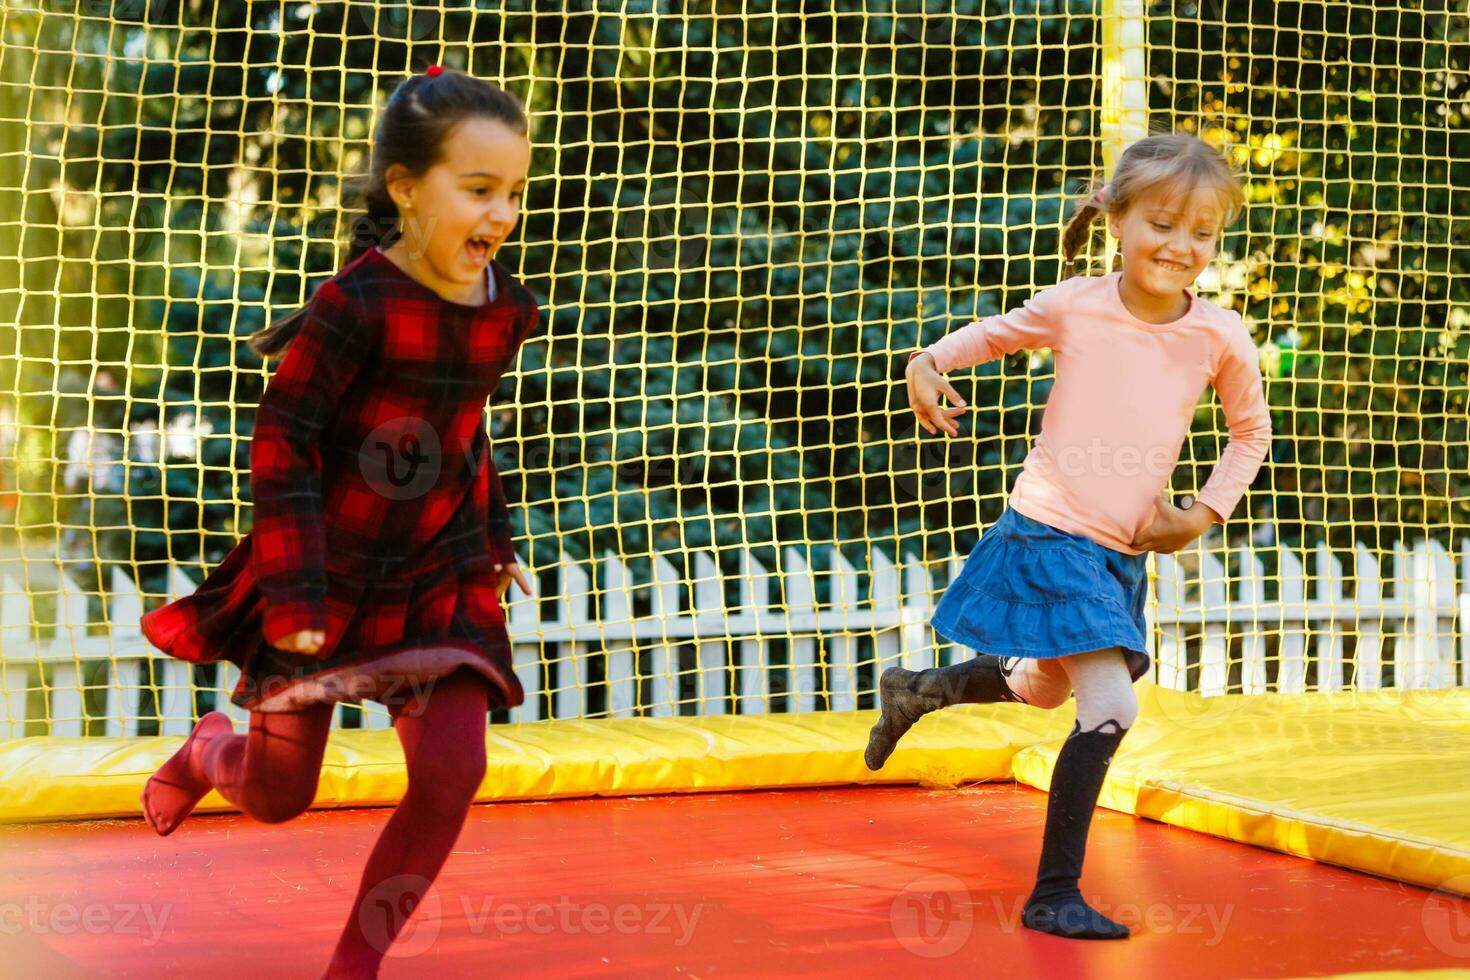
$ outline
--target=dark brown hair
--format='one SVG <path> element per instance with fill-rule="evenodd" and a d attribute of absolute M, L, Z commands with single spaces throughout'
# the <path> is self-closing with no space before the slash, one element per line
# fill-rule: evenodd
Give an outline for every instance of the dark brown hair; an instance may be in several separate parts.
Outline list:
<path fill-rule="evenodd" d="M 1240 180 L 1221 151 L 1188 132 L 1152 134 L 1129 145 L 1122 154 L 1109 181 L 1098 182 L 1088 189 L 1062 235 L 1065 278 L 1076 274 L 1076 256 L 1093 238 L 1095 217 L 1104 212 L 1111 215 L 1121 215 L 1144 193 L 1162 184 L 1185 193 L 1204 187 L 1216 189 L 1226 212 L 1222 229 L 1233 222 L 1244 204 L 1244 193 Z M 1121 253 L 1114 259 L 1114 270 L 1120 267 Z"/>
<path fill-rule="evenodd" d="M 347 195 L 361 211 L 351 222 L 349 264 L 368 249 L 385 243 L 398 229 L 399 211 L 387 188 L 386 174 L 393 165 L 400 165 L 417 177 L 425 174 L 443 159 L 443 142 L 458 124 L 475 117 L 497 120 L 524 137 L 530 128 L 523 102 L 513 94 L 493 84 L 448 67 L 433 77 L 421 72 L 401 82 L 388 99 L 375 130 L 370 162 L 367 172 L 346 182 Z M 308 304 L 252 334 L 247 340 L 249 348 L 264 358 L 282 354 L 305 320 Z"/>

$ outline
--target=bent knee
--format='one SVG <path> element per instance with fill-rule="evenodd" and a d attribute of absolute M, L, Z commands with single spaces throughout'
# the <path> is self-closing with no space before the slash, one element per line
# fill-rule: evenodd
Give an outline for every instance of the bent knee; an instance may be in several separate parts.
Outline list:
<path fill-rule="evenodd" d="M 316 786 L 313 782 L 311 786 L 292 789 L 275 788 L 267 792 L 260 792 L 248 795 L 242 807 L 252 818 L 263 823 L 276 824 L 291 820 L 308 810 L 314 801 Z"/>
<path fill-rule="evenodd" d="M 1065 704 L 1072 693 L 1072 685 L 1066 672 L 1059 663 L 1038 659 L 1025 659 L 1017 662 L 1007 681 L 1014 693 L 1027 704 L 1044 709 L 1055 709 Z"/>
<path fill-rule="evenodd" d="M 1071 697 L 1070 689 L 1049 687 L 1047 688 L 1036 688 L 1027 692 L 1026 703 L 1039 708 L 1050 710 L 1063 706 Z"/>
<path fill-rule="evenodd" d="M 1130 689 L 1127 699 L 1117 703 L 1114 709 L 1116 713 L 1111 716 L 1116 720 L 1121 728 L 1127 729 L 1132 728 L 1138 717 L 1139 709 L 1137 698 Z"/>
<path fill-rule="evenodd" d="M 1137 720 L 1139 708 L 1136 696 L 1130 688 L 1126 692 L 1112 693 L 1105 697 L 1078 698 L 1077 723 L 1083 731 L 1093 731 L 1111 721 L 1124 730 L 1130 729 Z"/>

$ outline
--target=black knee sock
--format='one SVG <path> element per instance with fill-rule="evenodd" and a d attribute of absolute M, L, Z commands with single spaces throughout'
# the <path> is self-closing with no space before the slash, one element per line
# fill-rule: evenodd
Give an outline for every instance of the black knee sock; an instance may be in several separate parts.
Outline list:
<path fill-rule="evenodd" d="M 943 705 L 966 703 L 1023 702 L 1008 685 L 1007 677 L 1011 671 L 1005 670 L 1002 658 L 988 654 L 979 654 L 973 659 L 941 668 L 932 668 L 918 672 L 914 688 L 920 696 L 936 699 Z"/>
<path fill-rule="evenodd" d="M 1059 752 L 1050 784 L 1048 807 L 1037 882 L 1023 912 L 1023 923 L 1031 928 L 1069 938 L 1124 938 L 1131 930 L 1091 908 L 1082 898 L 1078 886 L 1085 856 L 1086 840 L 1099 793 L 1116 748 L 1129 730 L 1110 718 L 1093 730 L 1083 732 L 1077 724 Z"/>
<path fill-rule="evenodd" d="M 882 768 L 904 734 L 925 714 L 953 704 L 1022 701 L 1009 687 L 1001 659 L 992 655 L 982 654 L 972 660 L 942 668 L 933 668 L 915 672 L 896 667 L 884 671 L 879 680 L 879 719 L 872 728 L 864 755 L 866 765 L 874 772 Z"/>

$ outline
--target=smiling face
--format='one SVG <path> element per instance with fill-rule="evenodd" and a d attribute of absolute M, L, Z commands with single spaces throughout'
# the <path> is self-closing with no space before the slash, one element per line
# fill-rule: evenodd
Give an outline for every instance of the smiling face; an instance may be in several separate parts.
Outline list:
<path fill-rule="evenodd" d="M 1140 292 L 1161 300 L 1171 300 L 1194 282 L 1214 256 L 1226 211 L 1220 195 L 1211 188 L 1200 188 L 1183 195 L 1167 187 L 1152 188 L 1137 197 L 1121 215 L 1109 215 L 1109 230 L 1118 241 L 1123 261 L 1123 274 Z"/>
<path fill-rule="evenodd" d="M 485 279 L 485 267 L 517 225 L 531 160 L 529 140 L 498 120 L 476 117 L 460 123 L 445 137 L 441 161 L 417 179 L 398 164 L 390 167 L 385 180 L 399 209 L 403 234 L 390 251 L 398 251 L 417 276 L 440 291 L 473 291 Z"/>

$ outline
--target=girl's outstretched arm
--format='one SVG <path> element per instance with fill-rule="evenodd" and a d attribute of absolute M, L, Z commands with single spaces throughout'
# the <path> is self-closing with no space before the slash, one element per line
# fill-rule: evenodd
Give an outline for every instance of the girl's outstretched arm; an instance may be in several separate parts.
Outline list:
<path fill-rule="evenodd" d="M 965 402 L 943 376 L 949 370 L 981 364 L 1017 350 L 1059 346 L 1061 330 L 1060 309 L 1069 286 L 1065 282 L 1041 291 L 1011 311 L 973 322 L 954 331 L 927 347 L 910 355 L 906 373 L 909 403 L 923 428 L 931 434 L 938 430 L 950 435 L 958 434 L 957 418 L 964 412 Z M 941 394 L 951 402 L 950 407 L 944 408 L 938 403 Z"/>
<path fill-rule="evenodd" d="M 953 369 L 978 365 L 1022 349 L 1056 348 L 1061 342 L 1061 313 L 1072 283 L 1079 280 L 1067 280 L 1039 292 L 1014 309 L 973 322 L 953 331 L 924 349 L 934 357 L 936 371 L 943 374 Z"/>
<path fill-rule="evenodd" d="M 1232 330 L 1229 340 L 1222 351 L 1212 384 L 1220 399 L 1227 420 L 1229 440 L 1204 487 L 1200 490 L 1197 499 L 1223 520 L 1228 519 L 1240 499 L 1253 481 L 1270 449 L 1272 430 L 1269 410 L 1264 395 L 1258 352 L 1243 323 L 1237 319 L 1238 326 Z"/>
<path fill-rule="evenodd" d="M 266 598 L 261 629 L 270 644 L 303 630 L 323 631 L 327 628 L 325 546 L 320 435 L 337 411 L 340 400 L 376 345 L 368 319 L 358 316 L 350 300 L 331 279 L 314 293 L 300 331 L 292 340 L 259 402 L 250 449 L 251 484 L 254 515 L 252 566 L 257 585 Z"/>

